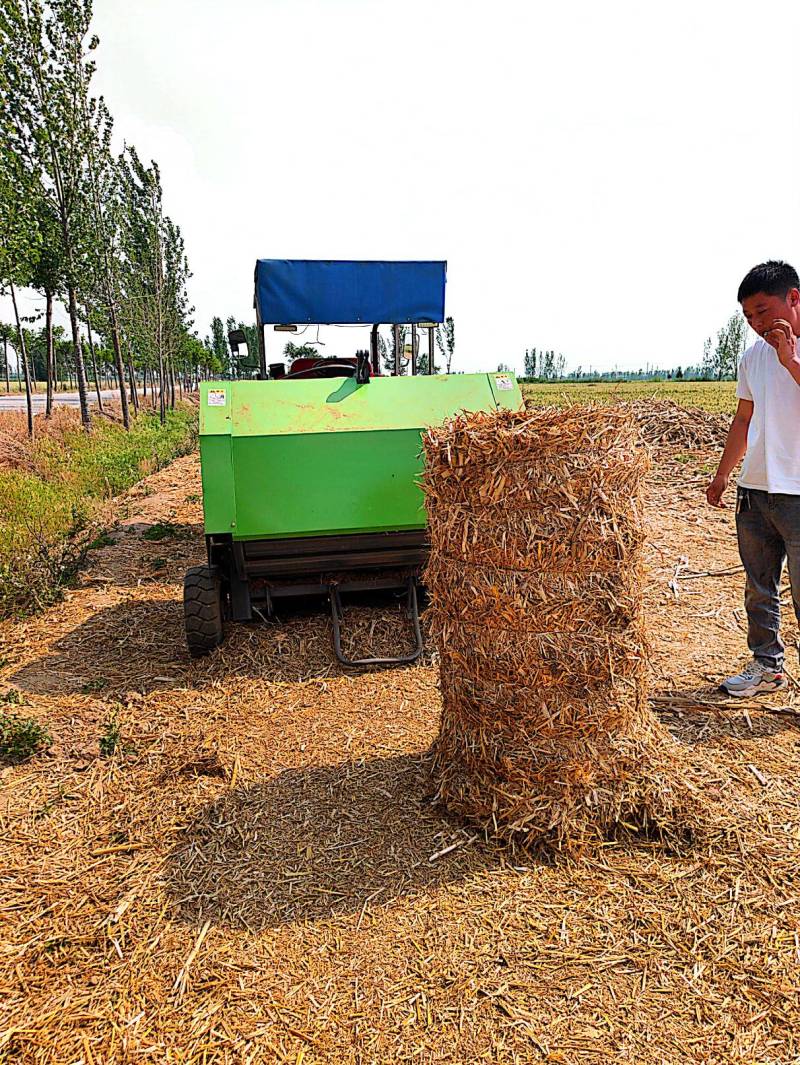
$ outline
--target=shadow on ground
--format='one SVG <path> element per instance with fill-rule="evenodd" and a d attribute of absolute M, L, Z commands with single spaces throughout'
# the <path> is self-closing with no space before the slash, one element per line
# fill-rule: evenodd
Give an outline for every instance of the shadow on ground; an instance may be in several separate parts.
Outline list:
<path fill-rule="evenodd" d="M 438 817 L 431 803 L 426 757 L 423 753 L 283 772 L 271 780 L 229 791 L 201 810 L 170 855 L 165 874 L 165 890 L 179 905 L 183 920 L 196 924 L 207 921 L 255 931 L 292 922 L 324 919 L 335 915 L 360 913 L 367 903 L 380 905 L 466 877 L 502 863 L 501 851 L 468 840 L 466 832 Z M 464 844 L 432 862 L 430 857 L 454 842 Z"/>
<path fill-rule="evenodd" d="M 353 675 L 354 671 L 340 666 L 333 652 L 330 620 L 323 601 L 284 613 L 284 621 L 226 624 L 224 644 L 205 657 L 191 660 L 186 647 L 182 600 L 172 599 L 131 600 L 99 610 L 54 643 L 48 653 L 23 667 L 10 678 L 11 683 L 32 694 L 118 693 L 129 691 L 147 692 L 175 687 L 199 686 L 229 678 L 245 678 L 296 683 L 319 676 Z M 397 610 L 357 607 L 346 611 L 345 651 L 352 655 L 366 652 L 396 654 L 409 642 L 408 622 Z"/>
<path fill-rule="evenodd" d="M 787 729 L 800 729 L 800 714 L 793 714 L 790 710 L 775 712 L 772 700 L 765 700 L 763 706 L 749 703 L 745 708 L 735 700 L 713 691 L 706 692 L 688 691 L 671 691 L 666 695 L 678 703 L 674 706 L 659 704 L 656 694 L 653 707 L 654 712 L 679 741 L 689 746 L 711 745 L 731 739 L 744 742 L 772 738 Z M 691 706 L 693 700 L 704 704 Z"/>

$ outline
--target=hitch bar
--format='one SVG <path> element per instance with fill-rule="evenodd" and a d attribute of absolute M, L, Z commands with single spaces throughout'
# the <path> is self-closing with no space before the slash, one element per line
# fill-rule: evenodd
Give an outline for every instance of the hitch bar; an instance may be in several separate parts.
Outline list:
<path fill-rule="evenodd" d="M 416 580 L 410 576 L 406 585 L 407 603 L 406 612 L 412 623 L 416 640 L 414 650 L 406 655 L 388 658 L 372 658 L 350 659 L 344 655 L 341 643 L 341 626 L 343 610 L 338 584 L 330 584 L 328 588 L 333 629 L 333 640 L 336 657 L 341 664 L 351 667 L 366 667 L 410 664 L 419 658 L 424 648 L 419 616 Z"/>

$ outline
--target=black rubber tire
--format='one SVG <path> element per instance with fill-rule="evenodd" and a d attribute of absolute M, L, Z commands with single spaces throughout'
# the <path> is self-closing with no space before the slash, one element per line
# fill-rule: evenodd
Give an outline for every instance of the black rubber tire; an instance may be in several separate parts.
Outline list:
<path fill-rule="evenodd" d="M 184 583 L 184 611 L 185 631 L 189 652 L 192 657 L 199 657 L 207 654 L 221 643 L 223 638 L 221 584 L 219 577 L 210 566 L 205 565 L 192 567 L 186 572 Z"/>

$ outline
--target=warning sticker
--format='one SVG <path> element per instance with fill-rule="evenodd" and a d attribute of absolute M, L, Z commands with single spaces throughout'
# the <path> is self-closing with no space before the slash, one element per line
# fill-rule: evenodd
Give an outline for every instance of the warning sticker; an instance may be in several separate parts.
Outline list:
<path fill-rule="evenodd" d="M 210 407 L 224 407 L 226 404 L 226 389 L 210 389 L 208 393 L 207 405 Z"/>
<path fill-rule="evenodd" d="M 513 383 L 510 377 L 506 376 L 496 376 L 495 380 L 498 390 L 513 390 Z"/>

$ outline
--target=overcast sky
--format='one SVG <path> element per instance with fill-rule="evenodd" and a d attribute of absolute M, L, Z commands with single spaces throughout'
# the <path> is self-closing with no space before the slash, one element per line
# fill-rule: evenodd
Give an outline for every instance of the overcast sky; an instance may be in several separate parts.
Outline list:
<path fill-rule="evenodd" d="M 95 0 L 95 28 L 101 39 L 96 80 L 115 116 L 117 133 L 161 165 L 167 210 L 182 227 L 193 274 L 190 292 L 201 337 L 214 314 L 252 318 L 252 272 L 256 258 L 445 258 L 448 262 L 447 312 L 455 317 L 458 368 L 494 368 L 500 360 L 520 369 L 526 346 L 552 347 L 564 353 L 569 367 L 631 367 L 699 362 L 704 340 L 734 312 L 737 284 L 751 264 L 775 256 L 800 264 L 800 121 L 798 117 L 800 4 L 793 0 L 759 4 L 731 2 L 547 2 L 424 0 Z M 365 343 L 337 329 L 325 351 L 344 355 Z M 272 354 L 286 340 L 271 334 Z"/>

